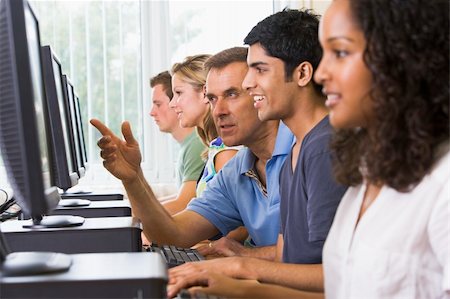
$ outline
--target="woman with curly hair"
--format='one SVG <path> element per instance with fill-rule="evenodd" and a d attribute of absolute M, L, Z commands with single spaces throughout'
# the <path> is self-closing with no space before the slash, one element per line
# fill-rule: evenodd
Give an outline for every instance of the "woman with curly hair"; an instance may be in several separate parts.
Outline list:
<path fill-rule="evenodd" d="M 343 197 L 336 214 L 323 251 L 325 294 L 327 298 L 447 298 L 450 294 L 450 222 L 449 78 L 449 0 L 334 0 L 321 21 L 319 35 L 323 50 L 323 57 L 315 75 L 316 82 L 323 85 L 331 124 L 336 130 L 332 146 L 336 152 L 335 173 L 338 182 L 351 186 Z M 234 279 L 212 273 L 202 272 L 191 278 L 193 283 L 205 286 L 192 289 L 191 293 L 202 292 L 241 298 L 318 298 L 324 294 L 305 292 L 284 287 Z"/>
<path fill-rule="evenodd" d="M 331 298 L 439 298 L 450 296 L 450 230 L 449 111 L 449 2 L 440 0 L 425 1 L 421 0 L 335 0 L 325 14 L 319 35 L 324 54 L 315 76 L 316 81 L 323 85 L 327 100 L 326 104 L 330 111 L 330 122 L 336 131 L 332 147 L 336 152 L 335 175 L 338 181 L 351 186 L 341 201 L 323 251 L 326 296 Z"/>

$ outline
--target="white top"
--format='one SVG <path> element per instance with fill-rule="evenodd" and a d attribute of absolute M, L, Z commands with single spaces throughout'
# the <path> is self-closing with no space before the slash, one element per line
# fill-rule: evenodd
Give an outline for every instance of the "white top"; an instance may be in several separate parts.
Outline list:
<path fill-rule="evenodd" d="M 450 298 L 450 155 L 448 151 L 432 171 L 410 193 L 401 193 L 386 186 L 382 188 L 377 198 L 366 211 L 355 228 L 365 189 L 364 185 L 348 189 L 339 206 L 324 247 L 323 260 L 326 298 L 365 298 Z"/>

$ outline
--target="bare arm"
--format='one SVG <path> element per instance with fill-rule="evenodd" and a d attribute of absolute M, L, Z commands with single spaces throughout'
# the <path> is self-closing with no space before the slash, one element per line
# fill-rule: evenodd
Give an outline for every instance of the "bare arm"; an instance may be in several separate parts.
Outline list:
<path fill-rule="evenodd" d="M 131 182 L 123 182 L 132 206 L 132 209 L 136 211 L 136 214 L 141 220 L 146 237 L 151 240 L 161 244 L 172 244 L 181 247 L 189 247 L 218 233 L 218 231 L 213 224 L 212 224 L 202 216 L 192 211 L 185 210 L 173 216 L 171 216 L 161 204 L 157 200 L 150 187 L 144 179 L 141 173 L 136 180 Z"/>
<path fill-rule="evenodd" d="M 196 182 L 194 181 L 187 181 L 182 184 L 178 194 L 177 194 L 176 198 L 164 202 L 163 205 L 165 208 L 169 213 L 169 214 L 173 215 L 184 210 L 193 197 L 194 199 L 196 192 Z"/>
<path fill-rule="evenodd" d="M 241 226 L 228 233 L 226 237 L 230 239 L 234 240 L 240 243 L 242 243 L 247 239 L 249 234 L 248 233 L 247 229 L 243 226 Z"/>
<path fill-rule="evenodd" d="M 130 126 L 128 122 L 124 122 L 122 126 L 122 133 L 125 139 L 124 141 L 119 138 L 103 124 L 98 120 L 92 119 L 91 123 L 102 133 L 103 137 L 99 140 L 98 145 L 101 150 L 101 156 L 104 160 L 104 167 L 116 177 L 121 180 L 126 190 L 134 214 L 141 220 L 146 237 L 150 240 L 163 244 L 171 244 L 182 247 L 189 247 L 200 241 L 217 234 L 218 230 L 210 222 L 200 215 L 194 212 L 188 211 L 183 211 L 173 218 L 158 201 L 151 188 L 145 179 L 140 165 L 141 159 L 139 146 L 132 133 Z"/>
<path fill-rule="evenodd" d="M 215 155 L 214 160 L 214 166 L 217 174 L 218 171 L 219 172 L 228 161 L 235 156 L 238 151 L 236 150 L 223 150 Z"/>
<path fill-rule="evenodd" d="M 283 250 L 284 244 L 283 235 L 279 233 L 276 248 L 276 252 L 275 256 L 274 261 L 278 262 L 282 262 Z"/>
<path fill-rule="evenodd" d="M 200 253 L 205 256 L 210 255 L 233 256 L 252 257 L 270 260 L 274 260 L 276 253 L 276 245 L 252 248 L 244 246 L 235 240 L 230 238 L 227 236 L 220 239 L 209 244 L 203 245 L 197 248 Z"/>
<path fill-rule="evenodd" d="M 186 285 L 186 287 L 193 286 L 201 286 L 189 289 L 191 294 L 199 294 L 203 293 L 224 296 L 228 298 L 304 298 L 313 299 L 324 298 L 324 294 L 319 292 L 308 292 L 271 284 L 262 284 L 254 280 L 243 280 L 235 279 L 219 274 L 206 271 L 200 271 L 189 277 L 189 281 Z M 171 298 L 176 295 L 179 290 L 170 285 L 168 291 L 168 297 Z"/>
<path fill-rule="evenodd" d="M 227 257 L 192 263 L 188 263 L 169 270 L 169 282 L 173 289 L 178 289 L 186 288 L 190 282 L 190 278 L 196 273 L 203 271 L 207 271 L 211 273 L 217 273 L 236 278 L 257 280 L 261 282 L 271 283 L 302 290 L 317 292 L 323 291 L 323 272 L 321 264 L 290 264 L 275 262 L 254 258 L 232 257 Z"/>
<path fill-rule="evenodd" d="M 313 291 L 323 291 L 324 280 L 323 277 L 323 269 L 322 264 L 291 264 L 278 262 L 274 262 L 258 259 L 242 259 L 238 270 L 243 273 L 245 277 L 251 277 L 261 282 L 271 283 L 302 290 Z"/>

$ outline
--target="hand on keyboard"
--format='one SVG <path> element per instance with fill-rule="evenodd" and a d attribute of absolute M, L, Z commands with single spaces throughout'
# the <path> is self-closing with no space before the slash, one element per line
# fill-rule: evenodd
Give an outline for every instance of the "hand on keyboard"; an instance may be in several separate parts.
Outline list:
<path fill-rule="evenodd" d="M 224 297 L 221 297 L 213 295 L 209 295 L 204 293 L 198 292 L 192 295 L 191 295 L 187 289 L 182 289 L 177 295 L 175 298 L 176 299 L 219 299 L 223 298 L 224 299 Z"/>
<path fill-rule="evenodd" d="M 177 266 L 183 264 L 187 262 L 204 260 L 203 256 L 199 254 L 197 250 L 188 248 L 182 248 L 173 246 L 165 245 L 158 246 L 157 244 L 153 243 L 151 246 L 147 247 L 147 251 L 153 252 L 157 252 L 161 254 L 165 260 L 167 265 L 169 268 Z"/>

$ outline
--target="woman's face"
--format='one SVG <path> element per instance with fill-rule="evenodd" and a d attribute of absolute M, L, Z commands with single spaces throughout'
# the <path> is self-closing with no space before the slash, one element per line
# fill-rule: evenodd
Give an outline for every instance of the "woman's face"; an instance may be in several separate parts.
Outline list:
<path fill-rule="evenodd" d="M 190 84 L 182 80 L 179 75 L 175 74 L 172 77 L 172 81 L 173 97 L 170 102 L 170 106 L 176 113 L 181 127 L 192 127 L 196 126 L 203 127 L 203 120 L 206 115 L 209 108 L 209 103 L 205 99 L 203 90 L 198 91 Z"/>
<path fill-rule="evenodd" d="M 330 122 L 335 128 L 342 129 L 360 127 L 367 127 L 371 122 L 373 115 L 372 102 L 370 96 L 373 80 L 372 75 L 363 60 L 363 55 L 366 45 L 366 41 L 362 31 L 358 27 L 351 13 L 349 0 L 334 0 L 322 19 L 319 29 L 319 37 L 323 50 L 323 56 L 314 78 L 316 82 L 324 86 L 324 92 L 327 96 L 326 106 L 330 109 Z"/>

